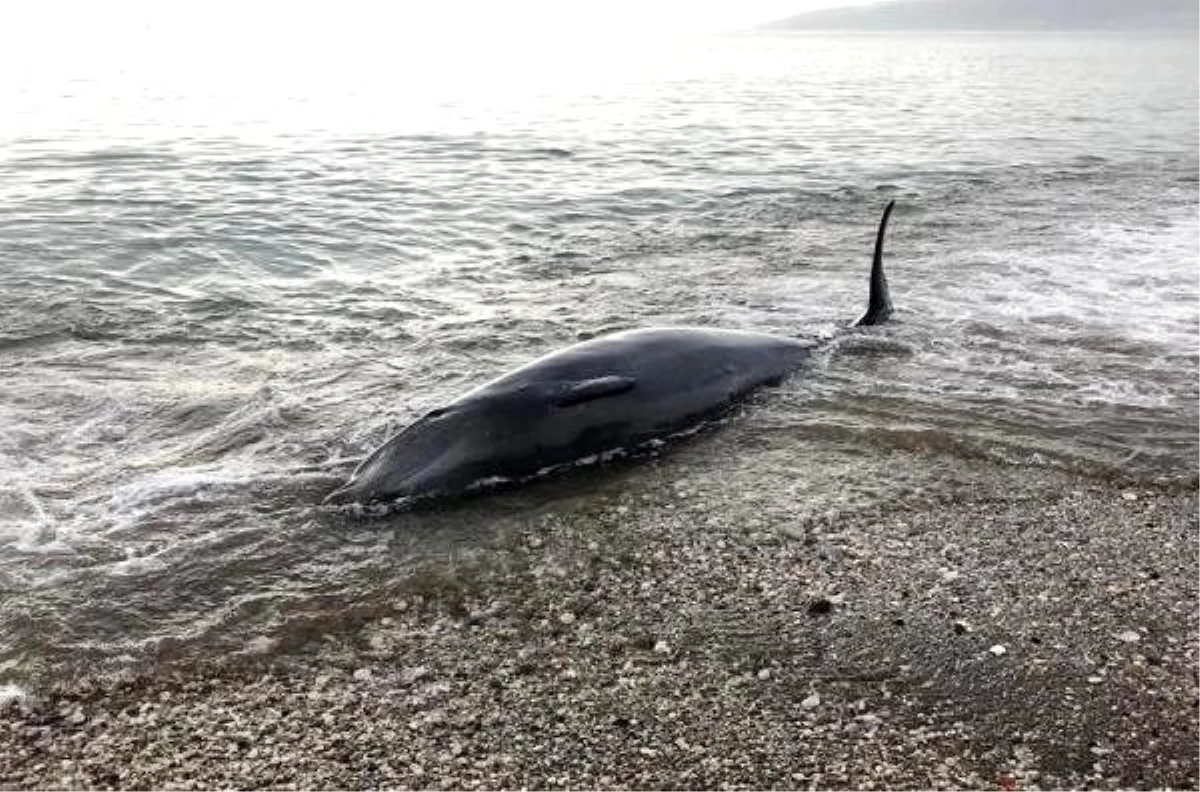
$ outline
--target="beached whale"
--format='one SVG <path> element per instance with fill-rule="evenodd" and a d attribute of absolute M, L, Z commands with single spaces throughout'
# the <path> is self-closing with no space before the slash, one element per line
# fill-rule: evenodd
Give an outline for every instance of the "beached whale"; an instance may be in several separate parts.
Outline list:
<path fill-rule="evenodd" d="M 389 439 L 356 468 L 346 484 L 326 497 L 329 503 L 371 503 L 452 494 L 498 483 L 529 479 L 570 464 L 636 450 L 699 427 L 756 388 L 780 381 L 812 355 L 817 342 L 759 333 L 702 328 L 660 327 L 625 331 L 599 337 L 551 353 L 472 390 L 447 405 L 431 411 Z M 892 310 L 882 260 L 884 235 L 894 202 L 885 209 L 876 236 L 867 311 L 855 324 L 872 326 L 887 320 Z"/>

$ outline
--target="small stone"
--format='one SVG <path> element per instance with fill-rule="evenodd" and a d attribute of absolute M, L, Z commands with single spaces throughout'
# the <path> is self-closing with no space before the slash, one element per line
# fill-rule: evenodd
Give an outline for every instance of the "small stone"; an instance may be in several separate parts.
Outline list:
<path fill-rule="evenodd" d="M 1135 643 L 1140 641 L 1141 635 L 1135 630 L 1127 630 L 1115 635 L 1116 639 L 1124 643 Z"/>
<path fill-rule="evenodd" d="M 79 726 L 83 724 L 87 721 L 87 717 L 83 712 L 81 708 L 76 708 L 69 717 L 69 720 L 72 725 Z"/>
<path fill-rule="evenodd" d="M 800 702 L 800 706 L 805 709 L 813 709 L 820 705 L 821 701 L 820 695 L 817 692 L 812 693 Z"/>
<path fill-rule="evenodd" d="M 265 636 L 257 636 L 246 643 L 246 651 L 252 654 L 264 655 L 270 653 L 275 647 L 277 642 L 269 637 Z"/>
<path fill-rule="evenodd" d="M 989 648 L 989 653 L 997 657 L 1003 656 L 1008 652 L 1005 646 L 1000 644 L 996 644 Z"/>
<path fill-rule="evenodd" d="M 1135 491 L 1126 491 L 1122 493 L 1122 498 L 1127 501 L 1135 501 L 1139 498 Z"/>
<path fill-rule="evenodd" d="M 1104 677 L 1099 675 L 1092 675 L 1086 678 L 1089 684 L 1099 684 L 1104 681 Z"/>
<path fill-rule="evenodd" d="M 757 678 L 760 680 L 767 680 L 771 677 L 771 673 L 770 669 L 764 668 L 757 671 Z"/>
<path fill-rule="evenodd" d="M 670 645 L 664 640 L 658 640 L 654 645 L 653 650 L 655 653 L 662 654 L 668 654 L 672 651 Z"/>
<path fill-rule="evenodd" d="M 826 615 L 832 612 L 834 604 L 831 599 L 824 597 L 820 597 L 811 601 L 808 606 L 808 613 L 811 615 Z"/>
<path fill-rule="evenodd" d="M 372 678 L 372 672 L 370 668 L 365 667 L 357 669 L 353 673 L 353 678 L 357 681 L 366 681 Z"/>
<path fill-rule="evenodd" d="M 964 620 L 960 619 L 953 622 L 953 629 L 956 634 L 961 635 L 971 633 L 972 629 L 969 623 Z"/>
<path fill-rule="evenodd" d="M 559 621 L 565 625 L 572 625 L 576 620 L 576 616 L 573 612 L 565 611 L 559 614 Z"/>

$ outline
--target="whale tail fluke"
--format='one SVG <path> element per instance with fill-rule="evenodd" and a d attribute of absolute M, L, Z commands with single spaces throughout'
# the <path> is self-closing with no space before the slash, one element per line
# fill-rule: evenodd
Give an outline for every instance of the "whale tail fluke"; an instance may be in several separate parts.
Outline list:
<path fill-rule="evenodd" d="M 895 204 L 893 199 L 885 207 L 877 234 L 870 280 L 869 302 L 866 313 L 855 322 L 855 326 L 869 326 L 881 324 L 889 318 L 893 310 L 883 266 L 883 245 L 887 224 Z"/>

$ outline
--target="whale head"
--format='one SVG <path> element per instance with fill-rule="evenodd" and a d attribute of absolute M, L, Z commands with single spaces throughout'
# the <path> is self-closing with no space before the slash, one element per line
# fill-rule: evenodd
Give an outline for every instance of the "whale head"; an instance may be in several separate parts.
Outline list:
<path fill-rule="evenodd" d="M 545 413 L 540 399 L 529 399 L 524 393 L 489 393 L 459 400 L 449 405 L 429 412 L 390 438 L 358 466 L 344 485 L 327 496 L 324 502 L 332 504 L 373 504 L 459 492 L 485 481 L 517 475 L 513 468 L 513 459 L 537 459 L 536 439 L 525 429 Z"/>
<path fill-rule="evenodd" d="M 346 484 L 326 496 L 325 503 L 337 504 L 386 502 L 435 493 L 460 486 L 456 472 L 460 469 L 466 445 L 478 420 L 463 409 L 441 408 L 428 413 L 393 436 L 355 468 Z"/>

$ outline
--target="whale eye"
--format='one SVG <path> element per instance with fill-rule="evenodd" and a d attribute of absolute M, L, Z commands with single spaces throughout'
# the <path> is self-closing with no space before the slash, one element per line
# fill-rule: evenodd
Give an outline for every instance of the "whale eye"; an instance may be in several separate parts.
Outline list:
<path fill-rule="evenodd" d="M 445 407 L 437 408 L 426 413 L 424 418 L 429 419 L 435 419 L 443 416 L 449 412 L 449 408 Z"/>

